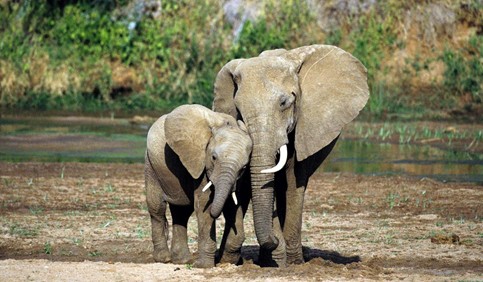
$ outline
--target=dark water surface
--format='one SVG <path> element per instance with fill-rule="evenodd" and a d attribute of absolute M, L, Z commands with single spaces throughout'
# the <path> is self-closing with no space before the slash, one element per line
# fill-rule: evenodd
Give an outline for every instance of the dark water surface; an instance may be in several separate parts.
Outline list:
<path fill-rule="evenodd" d="M 352 172 L 360 174 L 381 175 L 407 175 L 421 178 L 426 177 L 439 180 L 445 182 L 475 182 L 483 184 L 483 159 L 481 154 L 474 154 L 466 152 L 446 150 L 441 149 L 427 145 L 391 144 L 385 143 L 373 143 L 365 141 L 341 140 L 336 147 L 325 164 L 321 169 L 331 172 Z"/>
<path fill-rule="evenodd" d="M 40 118 L 0 118 L 0 160 L 7 161 L 43 161 L 122 162 L 143 162 L 148 125 L 135 123 L 125 119 L 93 118 L 81 118 L 77 117 L 55 118 L 38 117 Z M 360 174 L 381 175 L 407 175 L 421 178 L 426 177 L 441 181 L 474 182 L 483 184 L 483 155 L 464 152 L 439 149 L 428 145 L 406 145 L 373 143 L 362 140 L 346 140 L 342 137 L 328 159 L 319 170 L 329 172 L 351 172 Z"/>

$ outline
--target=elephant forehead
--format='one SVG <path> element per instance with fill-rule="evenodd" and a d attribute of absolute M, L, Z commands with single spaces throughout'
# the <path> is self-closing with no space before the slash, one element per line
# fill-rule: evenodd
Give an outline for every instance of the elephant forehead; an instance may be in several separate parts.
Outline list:
<path fill-rule="evenodd" d="M 251 145 L 249 146 L 246 144 L 238 142 L 239 143 L 228 142 L 224 142 L 219 144 L 212 148 L 212 153 L 216 154 L 218 161 L 215 163 L 222 163 L 229 160 L 234 164 L 239 164 L 240 168 L 248 163 L 251 150 Z"/>
<path fill-rule="evenodd" d="M 256 57 L 248 59 L 241 63 L 237 69 L 237 72 L 244 74 L 261 74 L 265 76 L 272 74 L 277 74 L 279 75 L 284 74 L 289 75 L 287 74 L 295 73 L 296 67 L 293 62 L 281 57 L 275 56 L 273 57 Z"/>
<path fill-rule="evenodd" d="M 225 146 L 222 148 L 229 148 L 237 146 L 235 145 L 251 146 L 251 140 L 248 134 L 243 131 L 237 127 L 227 126 L 226 127 L 220 128 L 213 137 L 215 144 L 219 144 Z"/>
<path fill-rule="evenodd" d="M 233 126 L 237 126 L 237 123 L 235 118 L 230 115 L 223 113 L 217 113 L 223 120 L 224 125 L 229 124 L 227 125 Z"/>

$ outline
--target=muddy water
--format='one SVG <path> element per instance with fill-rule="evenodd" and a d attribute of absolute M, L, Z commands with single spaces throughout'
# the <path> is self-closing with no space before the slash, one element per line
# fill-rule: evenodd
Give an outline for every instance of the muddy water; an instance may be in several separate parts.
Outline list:
<path fill-rule="evenodd" d="M 145 147 L 145 139 L 149 122 L 140 123 L 125 119 L 72 117 L 62 118 L 6 118 L 0 119 L 0 160 L 13 161 L 52 161 L 113 162 L 143 162 Z M 420 178 L 426 177 L 446 182 L 470 182 L 483 183 L 483 156 L 479 154 L 439 149 L 428 145 L 407 145 L 376 143 L 363 140 L 347 140 L 342 137 L 326 162 L 320 169 L 328 172 L 352 172 L 360 174 L 379 175 L 408 175 Z"/>
<path fill-rule="evenodd" d="M 129 120 L 121 119 L 78 117 L 56 118 L 45 118 L 30 118 L 0 119 L 0 160 L 17 161 L 25 161 L 29 160 L 50 162 L 55 161 L 109 162 L 142 162 L 144 154 L 147 129 L 147 125 L 132 124 Z"/>
<path fill-rule="evenodd" d="M 422 178 L 426 177 L 445 182 L 472 182 L 483 183 L 483 155 L 457 151 L 445 150 L 427 145 L 393 144 L 381 143 L 375 143 L 359 140 L 346 140 L 342 139 L 332 153 L 325 165 L 321 169 L 330 172 L 353 172 L 361 174 L 380 175 L 395 175 L 402 174 Z"/>

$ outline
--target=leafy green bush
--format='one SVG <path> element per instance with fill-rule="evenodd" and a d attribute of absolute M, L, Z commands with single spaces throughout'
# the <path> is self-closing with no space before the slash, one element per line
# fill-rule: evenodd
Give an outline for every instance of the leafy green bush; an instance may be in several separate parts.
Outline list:
<path fill-rule="evenodd" d="M 353 45 L 350 49 L 355 57 L 356 57 L 365 65 L 368 70 L 368 79 L 370 84 L 374 83 L 374 80 L 377 79 L 377 73 L 379 72 L 387 50 L 393 48 L 396 38 L 393 28 L 393 22 L 390 17 L 384 17 L 383 15 L 379 15 L 374 9 L 369 14 L 361 16 L 355 24 L 356 27 L 350 34 L 351 41 Z"/>
<path fill-rule="evenodd" d="M 91 55 L 98 57 L 102 57 L 104 55 L 119 56 L 123 59 L 127 59 L 130 40 L 130 36 L 129 31 L 126 25 L 120 22 L 112 20 L 109 14 L 101 13 L 97 10 L 84 6 L 79 6 L 69 5 L 64 9 L 62 17 L 51 23 L 53 29 L 49 30 L 45 30 L 44 38 L 49 39 L 51 43 L 63 49 L 72 49 L 69 51 L 75 51 L 79 56 L 83 57 Z M 72 52 L 62 52 L 64 56 L 69 56 Z M 55 48 L 53 54 L 59 54 Z"/>
<path fill-rule="evenodd" d="M 483 56 L 483 40 L 481 36 L 474 36 L 470 38 L 467 47 L 463 50 L 457 51 L 447 48 L 443 52 L 441 59 L 446 64 L 446 69 L 444 73 L 444 85 L 449 93 L 453 95 L 462 96 L 466 94 L 470 94 L 474 102 L 481 103 L 481 92 L 483 77 L 483 66 L 481 59 Z"/>
<path fill-rule="evenodd" d="M 319 39 L 321 38 L 314 16 L 309 10 L 306 4 L 301 1 L 282 1 L 279 3 L 269 2 L 265 10 L 271 12 L 266 14 L 254 23 L 247 21 L 244 25 L 238 41 L 231 49 L 231 57 L 234 58 L 258 56 L 262 51 L 267 50 L 281 48 L 289 49 L 311 44 L 322 43 Z"/>

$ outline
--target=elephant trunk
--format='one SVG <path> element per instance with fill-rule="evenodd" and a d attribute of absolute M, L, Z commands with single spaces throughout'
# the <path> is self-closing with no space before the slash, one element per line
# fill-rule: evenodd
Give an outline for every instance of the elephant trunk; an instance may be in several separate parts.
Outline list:
<path fill-rule="evenodd" d="M 215 188 L 214 190 L 215 192 L 210 212 L 211 216 L 215 219 L 219 217 L 228 198 L 231 193 L 234 189 L 235 181 L 236 177 L 234 172 L 226 172 L 218 177 L 213 182 Z"/>
<path fill-rule="evenodd" d="M 253 137 L 254 143 L 251 164 L 252 199 L 254 223 L 255 231 L 259 245 L 263 248 L 269 250 L 273 250 L 278 247 L 279 241 L 274 234 L 273 229 L 274 191 L 274 173 L 263 173 L 260 171 L 274 167 L 275 160 L 274 151 L 270 143 L 261 142 L 256 133 Z"/>

